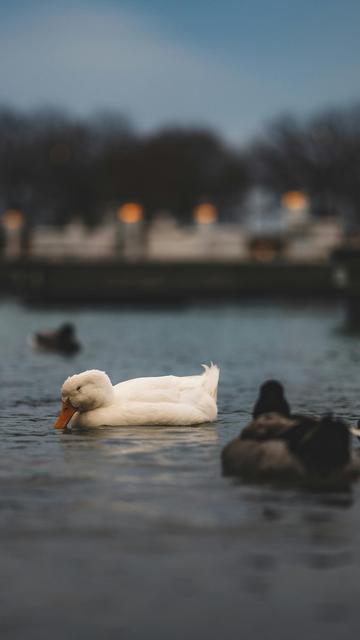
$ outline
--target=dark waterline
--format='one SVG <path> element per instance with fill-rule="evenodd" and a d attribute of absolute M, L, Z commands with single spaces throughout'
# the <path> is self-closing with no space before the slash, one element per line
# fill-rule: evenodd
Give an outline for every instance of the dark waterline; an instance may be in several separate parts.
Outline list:
<path fill-rule="evenodd" d="M 259 384 L 267 377 L 282 379 L 294 409 L 321 412 L 331 410 L 353 421 L 359 417 L 358 369 L 360 361 L 360 339 L 339 333 L 343 311 L 336 306 L 249 304 L 238 306 L 196 307 L 167 310 L 31 310 L 10 302 L 0 305 L 1 368 L 0 527 L 0 631 L 2 640 L 125 638 L 216 638 L 235 633 L 253 638 L 340 638 L 353 638 L 359 626 L 358 599 L 360 576 L 358 533 L 360 525 L 359 488 L 348 494 L 322 496 L 241 485 L 221 476 L 219 460 L 221 448 L 247 423 Z M 59 406 L 59 387 L 68 374 L 95 367 L 106 370 L 114 381 L 144 375 L 197 373 L 200 363 L 212 360 L 221 364 L 218 423 L 197 428 L 105 428 L 61 434 L 51 428 Z M 26 343 L 31 332 L 54 327 L 66 320 L 74 321 L 86 349 L 75 358 L 33 353 Z"/>

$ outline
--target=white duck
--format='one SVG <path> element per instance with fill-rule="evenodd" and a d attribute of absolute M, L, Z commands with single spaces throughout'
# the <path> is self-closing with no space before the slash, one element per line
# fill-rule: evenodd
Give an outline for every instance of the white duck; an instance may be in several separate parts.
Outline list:
<path fill-rule="evenodd" d="M 179 377 L 173 375 L 158 377 L 139 378 L 126 381 L 113 386 L 107 374 L 98 370 L 91 370 L 68 377 L 61 389 L 62 407 L 59 417 L 55 423 L 55 428 L 65 428 L 72 418 L 72 425 L 89 427 L 106 426 L 169 425 L 191 425 L 214 421 L 217 416 L 217 391 L 219 375 L 219 368 L 211 363 L 210 367 L 203 365 L 205 370 L 202 375 Z"/>

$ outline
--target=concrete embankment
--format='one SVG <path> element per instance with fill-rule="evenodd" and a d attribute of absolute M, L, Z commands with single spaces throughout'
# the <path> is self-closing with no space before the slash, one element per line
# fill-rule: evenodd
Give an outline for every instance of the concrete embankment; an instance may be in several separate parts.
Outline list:
<path fill-rule="evenodd" d="M 77 303 L 168 302 L 181 302 L 212 299 L 238 299 L 248 297 L 283 297 L 335 298 L 339 295 L 333 281 L 331 264 L 273 263 L 269 264 L 230 262 L 191 262 L 186 263 L 170 262 L 124 262 L 116 261 L 86 262 L 68 261 L 60 263 L 48 261 L 28 260 L 12 262 L 4 261 L 0 263 L 0 293 L 15 295 L 28 302 L 51 303 L 60 301 Z"/>

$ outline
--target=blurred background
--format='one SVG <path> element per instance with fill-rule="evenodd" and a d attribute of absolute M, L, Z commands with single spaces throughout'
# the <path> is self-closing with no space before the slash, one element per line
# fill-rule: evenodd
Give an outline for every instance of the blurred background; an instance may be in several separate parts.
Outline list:
<path fill-rule="evenodd" d="M 357 243 L 360 218 L 360 100 L 358 78 L 359 59 L 357 25 L 360 17 L 360 5 L 354 0 L 320 2 L 226 1 L 221 7 L 201 0 L 195 3 L 156 0 L 64 2 L 55 7 L 51 2 L 37 1 L 0 3 L 1 74 L 0 99 L 0 252 L 2 263 L 1 289 L 28 291 L 30 297 L 66 297 L 60 268 L 46 291 L 44 271 L 49 263 L 66 263 L 77 299 L 85 295 L 79 262 L 87 262 L 91 273 L 98 273 L 100 264 L 114 284 L 104 290 L 95 275 L 85 297 L 116 299 L 154 297 L 182 297 L 191 291 L 192 274 L 198 274 L 197 295 L 206 289 L 206 295 L 240 295 L 247 292 L 312 290 L 328 294 L 334 285 L 328 266 L 335 249 Z M 159 285 L 146 281 L 150 262 Z M 19 271 L 18 261 L 32 261 L 32 284 L 27 265 Z M 276 263 L 278 270 L 262 269 L 260 284 L 257 267 Z M 168 263 L 188 266 L 175 276 Z M 199 263 L 208 263 L 209 271 L 200 269 Z M 228 263 L 234 264 L 233 281 Z M 120 272 L 126 275 L 126 282 L 117 277 Z M 216 278 L 211 267 L 216 262 Z"/>

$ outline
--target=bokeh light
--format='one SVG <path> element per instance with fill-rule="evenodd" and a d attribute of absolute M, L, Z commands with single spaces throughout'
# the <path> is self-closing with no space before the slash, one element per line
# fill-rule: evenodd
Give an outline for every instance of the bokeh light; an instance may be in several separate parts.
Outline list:
<path fill-rule="evenodd" d="M 143 207 L 138 203 L 133 202 L 129 202 L 122 205 L 117 211 L 117 216 L 120 221 L 126 224 L 135 224 L 141 222 L 143 219 Z"/>
<path fill-rule="evenodd" d="M 196 207 L 193 214 L 195 222 L 199 224 L 212 224 L 216 222 L 217 218 L 217 209 L 213 204 L 209 203 L 203 203 Z"/>
<path fill-rule="evenodd" d="M 282 195 L 281 201 L 283 206 L 287 209 L 291 211 L 302 211 L 308 208 L 309 202 L 308 196 L 304 192 L 295 190 L 286 192 Z"/>
<path fill-rule="evenodd" d="M 17 231 L 21 229 L 24 223 L 24 216 L 22 212 L 17 209 L 7 209 L 3 215 L 2 219 L 4 227 L 9 231 Z"/>

